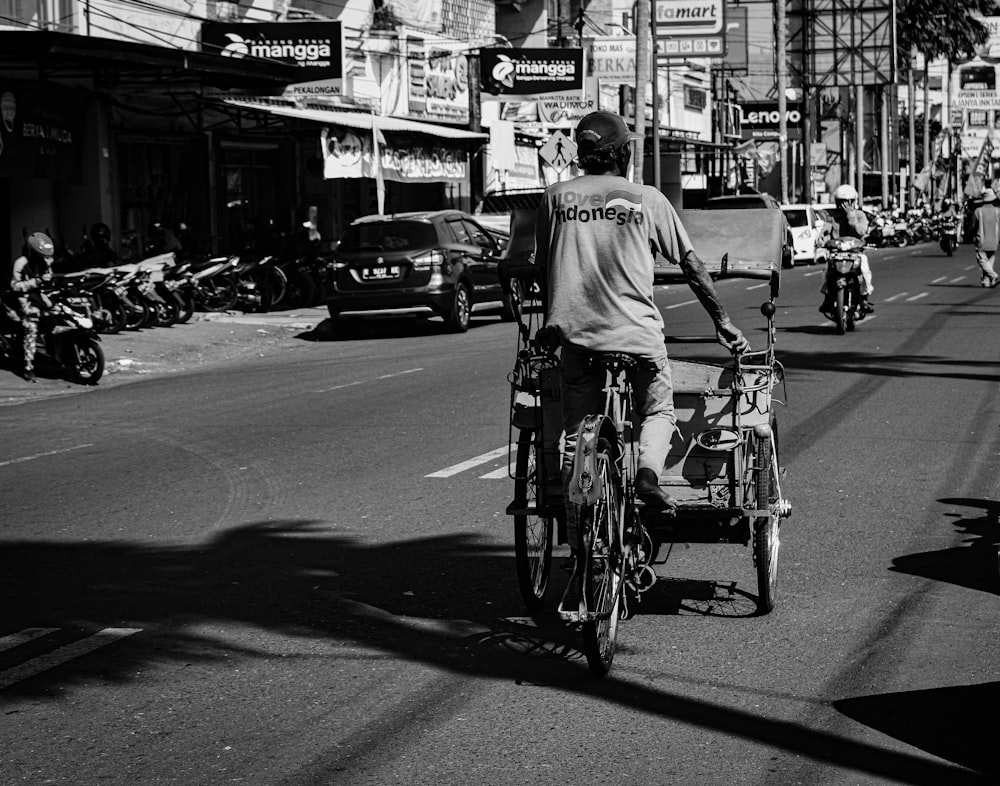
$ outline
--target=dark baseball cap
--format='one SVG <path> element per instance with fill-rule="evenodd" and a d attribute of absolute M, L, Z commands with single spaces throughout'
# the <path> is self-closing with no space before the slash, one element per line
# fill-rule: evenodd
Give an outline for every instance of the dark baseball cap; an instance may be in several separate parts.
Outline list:
<path fill-rule="evenodd" d="M 581 152 L 616 149 L 631 140 L 640 139 L 640 135 L 631 132 L 622 117 L 614 113 L 606 111 L 595 111 L 583 117 L 579 122 L 576 129 L 576 142 Z"/>

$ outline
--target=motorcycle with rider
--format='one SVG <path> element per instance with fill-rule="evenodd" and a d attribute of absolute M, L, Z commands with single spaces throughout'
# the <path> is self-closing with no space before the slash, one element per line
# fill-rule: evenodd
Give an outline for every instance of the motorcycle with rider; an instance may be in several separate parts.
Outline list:
<path fill-rule="evenodd" d="M 854 323 L 875 310 L 870 300 L 873 289 L 872 275 L 867 256 L 864 252 L 865 240 L 869 230 L 868 217 L 857 207 L 858 193 L 849 183 L 838 187 L 834 193 L 835 209 L 833 213 L 834 225 L 828 247 L 827 269 L 821 289 L 824 299 L 819 309 L 822 314 L 836 324 L 838 334 L 854 328 Z"/>

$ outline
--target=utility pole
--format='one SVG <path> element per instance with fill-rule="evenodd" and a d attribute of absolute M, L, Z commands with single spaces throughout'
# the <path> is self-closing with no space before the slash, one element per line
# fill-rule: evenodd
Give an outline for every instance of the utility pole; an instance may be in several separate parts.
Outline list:
<path fill-rule="evenodd" d="M 786 49 L 786 0 L 776 0 L 776 45 L 778 109 L 779 119 L 779 151 L 781 190 L 780 199 L 782 204 L 788 204 L 788 153 L 787 130 L 787 98 L 786 94 L 787 76 Z"/>
<path fill-rule="evenodd" d="M 914 46 L 910 53 L 910 65 L 907 76 L 908 139 L 909 187 L 906 192 L 908 197 L 906 207 L 912 207 L 916 201 L 915 179 L 917 172 L 917 167 L 915 123 L 915 104 L 916 98 L 915 91 L 914 70 L 917 52 Z"/>
<path fill-rule="evenodd" d="M 636 5 L 636 18 L 634 22 L 636 41 L 636 74 L 633 104 L 634 110 L 634 131 L 639 137 L 635 143 L 635 159 L 633 163 L 635 182 L 644 183 L 644 157 L 646 86 L 649 80 L 650 70 L 650 51 L 647 45 L 647 35 L 651 28 L 650 17 L 650 4 L 640 0 Z"/>

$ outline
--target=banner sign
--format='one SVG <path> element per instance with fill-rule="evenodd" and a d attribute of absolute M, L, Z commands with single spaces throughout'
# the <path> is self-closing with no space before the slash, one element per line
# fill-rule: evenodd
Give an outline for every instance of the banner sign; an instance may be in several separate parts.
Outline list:
<path fill-rule="evenodd" d="M 387 140 L 378 145 L 383 179 L 401 182 L 466 182 L 468 175 L 468 163 L 466 150 L 429 144 L 423 145 L 399 145 Z M 338 127 L 321 131 L 321 147 L 324 155 L 324 179 L 355 178 L 376 178 L 377 166 L 374 156 L 371 133 Z"/>
<path fill-rule="evenodd" d="M 310 22 L 276 22 L 244 23 L 210 22 L 203 24 L 201 30 L 201 50 L 244 62 L 249 72 L 253 70 L 255 60 L 269 60 L 295 65 L 303 69 L 303 81 L 287 86 L 285 96 L 341 96 L 344 76 L 342 26 L 340 22 Z"/>
<path fill-rule="evenodd" d="M 0 177 L 36 178 L 59 182 L 80 183 L 82 179 L 82 154 L 83 128 L 87 98 L 84 91 L 71 89 L 44 82 L 22 82 L 0 79 Z"/>
<path fill-rule="evenodd" d="M 726 52 L 725 0 L 658 0 L 655 4 L 655 28 L 658 47 L 658 58 L 711 57 L 723 57 Z"/>
<path fill-rule="evenodd" d="M 456 42 L 453 48 L 430 42 L 419 36 L 406 36 L 409 92 L 408 99 L 408 115 L 414 118 L 436 120 L 465 125 L 470 121 L 469 70 L 467 54 L 457 48 L 467 46 L 462 42 Z"/>
<path fill-rule="evenodd" d="M 589 75 L 603 82 L 614 84 L 623 84 L 636 85 L 636 42 L 635 37 L 609 36 L 607 37 L 596 37 L 592 39 Z"/>
<path fill-rule="evenodd" d="M 584 68 L 584 49 L 535 49 L 485 48 L 480 50 L 481 70 L 481 100 L 506 101 L 531 101 L 549 94 L 583 90 Z"/>
<path fill-rule="evenodd" d="M 762 136 L 773 136 L 778 133 L 780 126 L 780 115 L 778 109 L 778 102 L 745 102 L 739 105 L 741 134 L 744 139 Z M 797 139 L 801 137 L 801 128 L 803 121 L 803 117 L 800 104 L 796 102 L 786 102 L 786 131 L 789 139 Z"/>

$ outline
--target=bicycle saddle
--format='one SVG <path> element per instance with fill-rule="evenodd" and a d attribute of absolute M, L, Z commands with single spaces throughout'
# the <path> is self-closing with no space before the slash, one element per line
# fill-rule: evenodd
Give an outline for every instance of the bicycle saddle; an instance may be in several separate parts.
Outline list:
<path fill-rule="evenodd" d="M 622 352 L 599 352 L 591 355 L 587 362 L 592 365 L 599 365 L 605 368 L 612 368 L 618 366 L 625 368 L 633 368 L 638 365 L 638 358 L 628 353 Z"/>

